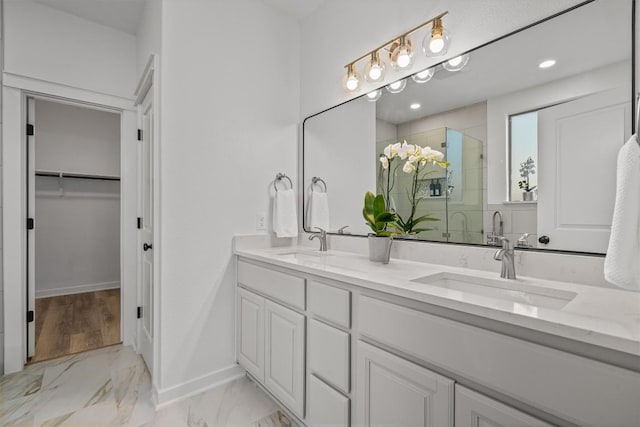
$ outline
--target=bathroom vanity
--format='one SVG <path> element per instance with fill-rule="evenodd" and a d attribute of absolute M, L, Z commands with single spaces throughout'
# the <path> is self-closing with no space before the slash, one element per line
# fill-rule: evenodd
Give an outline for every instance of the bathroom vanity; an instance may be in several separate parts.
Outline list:
<path fill-rule="evenodd" d="M 499 279 L 498 273 L 393 259 L 389 265 L 372 264 L 363 254 L 336 251 L 320 252 L 307 247 L 251 248 L 235 248 L 237 259 L 237 358 L 248 374 L 300 422 L 310 426 L 322 425 L 507 426 L 579 425 L 584 426 L 640 426 L 640 294 L 533 278 Z"/>

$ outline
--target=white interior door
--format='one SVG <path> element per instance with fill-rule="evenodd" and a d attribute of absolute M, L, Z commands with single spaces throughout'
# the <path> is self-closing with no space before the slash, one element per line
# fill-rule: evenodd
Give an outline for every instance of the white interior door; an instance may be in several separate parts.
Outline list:
<path fill-rule="evenodd" d="M 141 177 L 140 182 L 141 206 L 141 223 L 139 244 L 141 274 L 140 293 L 140 305 L 141 309 L 139 327 L 139 337 L 140 350 L 150 372 L 153 372 L 153 340 L 154 332 L 153 328 L 154 318 L 153 308 L 154 292 L 154 253 L 153 249 L 154 235 L 154 202 L 153 198 L 154 186 L 154 106 L 153 90 L 149 89 L 140 106 L 142 136 L 141 145 L 139 152 Z"/>
<path fill-rule="evenodd" d="M 544 248 L 600 253 L 606 253 L 610 232 L 616 186 L 616 160 L 619 149 L 630 136 L 631 105 L 628 88 L 621 87 L 541 110 L 538 115 L 538 236 L 548 236 L 548 243 L 538 246 Z"/>
<path fill-rule="evenodd" d="M 27 357 L 32 357 L 35 353 L 35 256 L 35 228 L 28 225 L 31 220 L 35 226 L 35 132 L 27 132 L 26 140 L 27 144 L 27 219 L 27 309 Z M 27 127 L 32 129 L 35 124 L 35 99 L 31 98 L 27 98 Z M 30 317 L 29 313 L 34 313 Z"/>

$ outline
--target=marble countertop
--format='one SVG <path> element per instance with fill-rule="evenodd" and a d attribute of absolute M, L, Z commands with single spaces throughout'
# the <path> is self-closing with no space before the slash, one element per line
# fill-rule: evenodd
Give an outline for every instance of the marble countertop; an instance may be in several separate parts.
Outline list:
<path fill-rule="evenodd" d="M 297 246 L 270 248 L 251 248 L 244 245 L 234 247 L 234 253 L 241 257 L 283 267 L 303 273 L 311 274 L 390 294 L 447 308 L 589 344 L 595 345 L 640 357 L 640 293 L 525 277 L 519 277 L 515 280 L 499 279 L 499 273 L 396 259 L 385 265 L 369 261 L 367 256 L 355 253 L 330 250 L 324 254 L 305 246 Z M 467 292 L 426 283 L 414 282 L 416 278 L 435 279 L 447 274 L 453 277 L 471 277 L 486 281 L 499 287 L 533 287 L 550 296 L 568 296 L 572 299 L 562 307 L 552 308 L 517 302 L 473 292 Z"/>

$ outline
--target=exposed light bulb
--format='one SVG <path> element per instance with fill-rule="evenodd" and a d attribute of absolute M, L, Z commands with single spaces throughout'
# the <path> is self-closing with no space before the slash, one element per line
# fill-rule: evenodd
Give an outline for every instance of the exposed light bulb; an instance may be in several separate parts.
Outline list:
<path fill-rule="evenodd" d="M 359 83 L 358 79 L 354 76 L 350 76 L 347 80 L 346 86 L 348 90 L 352 91 L 357 89 Z"/>
<path fill-rule="evenodd" d="M 458 56 L 448 61 L 448 64 L 451 66 L 455 67 L 459 65 L 462 61 L 462 57 L 460 56 Z"/>
<path fill-rule="evenodd" d="M 412 103 L 410 106 L 411 109 L 415 110 L 420 108 L 421 106 L 421 104 L 417 103 Z"/>
<path fill-rule="evenodd" d="M 367 93 L 366 95 L 366 99 L 371 102 L 375 102 L 376 101 L 382 96 L 382 90 L 378 89 Z"/>
<path fill-rule="evenodd" d="M 365 79 L 370 82 L 379 82 L 383 80 L 384 76 L 385 64 L 381 61 L 380 57 L 379 52 L 371 52 L 371 57 L 369 61 L 365 67 Z"/>
<path fill-rule="evenodd" d="M 353 63 L 347 66 L 347 73 L 343 79 L 343 88 L 347 93 L 356 92 L 360 87 L 360 80 L 356 71 Z"/>
<path fill-rule="evenodd" d="M 398 93 L 405 89 L 406 84 L 406 80 L 404 79 L 402 80 L 396 81 L 386 86 L 387 91 L 391 93 Z"/>
<path fill-rule="evenodd" d="M 443 68 L 449 71 L 453 72 L 462 70 L 465 67 L 469 60 L 469 54 L 464 54 L 453 58 L 447 61 L 442 64 Z"/>
<path fill-rule="evenodd" d="M 435 54 L 440 53 L 444 47 L 444 41 L 441 36 L 440 36 L 436 38 L 432 38 L 429 44 L 429 47 L 431 51 Z"/>
<path fill-rule="evenodd" d="M 443 26 L 441 17 L 433 20 L 431 31 L 425 36 L 422 42 L 422 46 L 424 54 L 429 57 L 440 57 L 446 54 L 451 42 L 450 33 Z"/>
<path fill-rule="evenodd" d="M 434 74 L 434 68 L 430 68 L 425 70 L 424 70 L 412 75 L 412 79 L 417 83 L 424 83 L 430 81 Z"/>
<path fill-rule="evenodd" d="M 413 54 L 412 45 L 410 39 L 405 36 L 402 36 L 396 41 L 391 45 L 390 58 L 392 67 L 397 70 L 401 70 L 408 69 L 413 63 Z"/>

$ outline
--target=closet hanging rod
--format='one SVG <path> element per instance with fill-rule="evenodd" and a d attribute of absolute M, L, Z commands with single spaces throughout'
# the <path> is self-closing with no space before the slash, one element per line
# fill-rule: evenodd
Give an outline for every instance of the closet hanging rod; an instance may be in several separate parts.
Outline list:
<path fill-rule="evenodd" d="M 67 178 L 78 179 L 101 180 L 108 181 L 120 181 L 120 177 L 115 176 L 99 175 L 86 174 L 74 173 L 58 172 L 50 171 L 36 171 L 35 174 L 36 176 L 47 177 Z"/>

